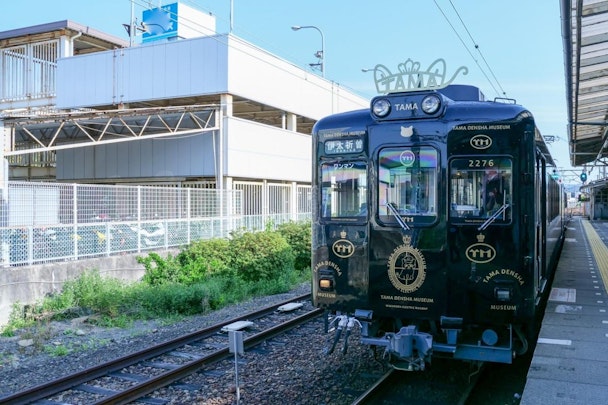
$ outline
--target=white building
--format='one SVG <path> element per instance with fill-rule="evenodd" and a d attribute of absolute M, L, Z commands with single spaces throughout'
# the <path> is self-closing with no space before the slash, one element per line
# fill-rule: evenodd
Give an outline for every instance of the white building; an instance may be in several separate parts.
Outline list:
<path fill-rule="evenodd" d="M 178 3 L 167 15 L 175 16 L 173 36 L 162 35 L 162 40 L 135 45 L 71 21 L 64 21 L 0 32 L 0 124 L 4 121 L 4 152 L 9 168 L 3 179 L 113 184 L 121 183 L 244 190 L 247 213 L 261 213 L 285 209 L 304 211 L 308 200 L 311 171 L 311 129 L 316 120 L 328 114 L 368 107 L 368 101 L 335 83 L 303 69 L 231 34 L 215 34 L 215 21 L 206 16 L 203 37 L 179 29 L 179 12 L 198 12 Z"/>

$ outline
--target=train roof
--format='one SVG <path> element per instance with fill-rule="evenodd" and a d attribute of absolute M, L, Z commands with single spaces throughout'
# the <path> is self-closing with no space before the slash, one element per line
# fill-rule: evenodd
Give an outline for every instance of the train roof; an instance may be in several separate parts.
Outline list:
<path fill-rule="evenodd" d="M 466 121 L 491 120 L 495 121 L 516 119 L 521 113 L 527 111 L 524 107 L 516 103 L 511 99 L 506 100 L 486 101 L 484 95 L 477 87 L 468 85 L 451 85 L 442 89 L 434 90 L 447 98 L 450 106 L 440 120 Z M 370 113 L 370 108 L 334 114 L 320 119 L 313 128 L 313 133 L 322 128 L 334 128 L 365 127 L 376 122 Z M 415 92 L 406 93 L 392 93 L 375 97 L 372 101 L 380 97 L 398 97 L 405 94 L 411 94 Z"/>
<path fill-rule="evenodd" d="M 485 96 L 481 90 L 478 87 L 470 85 L 454 84 L 441 88 L 436 91 L 454 101 L 485 101 Z"/>
<path fill-rule="evenodd" d="M 447 98 L 450 106 L 439 120 L 446 121 L 475 122 L 480 120 L 489 121 L 506 121 L 520 119 L 525 116 L 533 118 L 532 114 L 522 106 L 509 99 L 505 100 L 501 99 L 486 102 L 484 95 L 477 87 L 466 85 L 450 85 L 443 89 L 435 90 Z M 370 108 L 334 114 L 321 119 L 313 126 L 313 134 L 322 129 L 332 129 L 353 130 L 362 129 L 377 122 L 370 113 Z M 540 132 L 536 127 L 535 140 L 537 146 L 549 165 L 554 166 L 556 165 Z M 405 93 L 393 93 L 382 97 L 398 96 Z"/>
<path fill-rule="evenodd" d="M 324 117 L 316 122 L 313 128 L 313 134 L 319 128 L 338 128 L 355 126 L 360 127 L 366 126 L 376 122 L 372 119 L 369 108 L 362 109 L 339 113 Z"/>

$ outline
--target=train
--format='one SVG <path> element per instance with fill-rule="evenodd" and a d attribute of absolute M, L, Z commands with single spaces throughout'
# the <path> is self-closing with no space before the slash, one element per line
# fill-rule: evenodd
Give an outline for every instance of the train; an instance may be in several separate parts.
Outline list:
<path fill-rule="evenodd" d="M 312 304 L 325 310 L 328 342 L 325 352 L 330 355 L 339 345 L 346 354 L 351 334 L 358 328 L 361 343 L 372 347 L 397 370 L 424 370 L 437 356 L 476 362 L 512 363 L 514 358 L 528 352 L 537 332 L 540 315 L 564 239 L 566 227 L 564 188 L 554 176 L 556 165 L 530 111 L 509 98 L 487 100 L 478 87 L 462 84 L 450 84 L 444 87 L 389 92 L 373 97 L 369 108 L 322 117 L 313 127 L 312 214 Z"/>

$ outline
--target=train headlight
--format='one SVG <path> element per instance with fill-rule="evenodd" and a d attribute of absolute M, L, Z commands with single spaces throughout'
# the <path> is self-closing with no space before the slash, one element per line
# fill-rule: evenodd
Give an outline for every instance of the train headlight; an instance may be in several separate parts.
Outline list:
<path fill-rule="evenodd" d="M 381 98 L 374 101 L 372 107 L 372 113 L 376 116 L 380 118 L 384 118 L 385 117 L 389 114 L 391 110 L 391 106 L 390 102 L 386 99 Z"/>
<path fill-rule="evenodd" d="M 428 95 L 422 100 L 421 107 L 423 111 L 427 114 L 435 114 L 439 109 L 441 105 L 441 99 L 436 95 Z"/>
<path fill-rule="evenodd" d="M 322 290 L 333 290 L 334 286 L 333 279 L 323 278 L 319 280 L 319 289 Z"/>

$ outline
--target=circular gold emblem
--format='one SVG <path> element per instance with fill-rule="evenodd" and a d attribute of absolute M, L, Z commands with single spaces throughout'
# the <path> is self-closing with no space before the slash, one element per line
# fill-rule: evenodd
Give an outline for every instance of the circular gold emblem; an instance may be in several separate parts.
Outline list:
<path fill-rule="evenodd" d="M 344 239 L 339 239 L 332 245 L 332 249 L 335 255 L 341 258 L 347 258 L 353 255 L 355 250 L 354 244 L 348 240 Z"/>
<path fill-rule="evenodd" d="M 389 278 L 394 287 L 404 293 L 410 293 L 419 289 L 424 282 L 426 275 L 426 265 L 424 257 L 419 250 L 406 243 L 395 249 L 389 258 L 388 265 L 388 272 Z"/>

